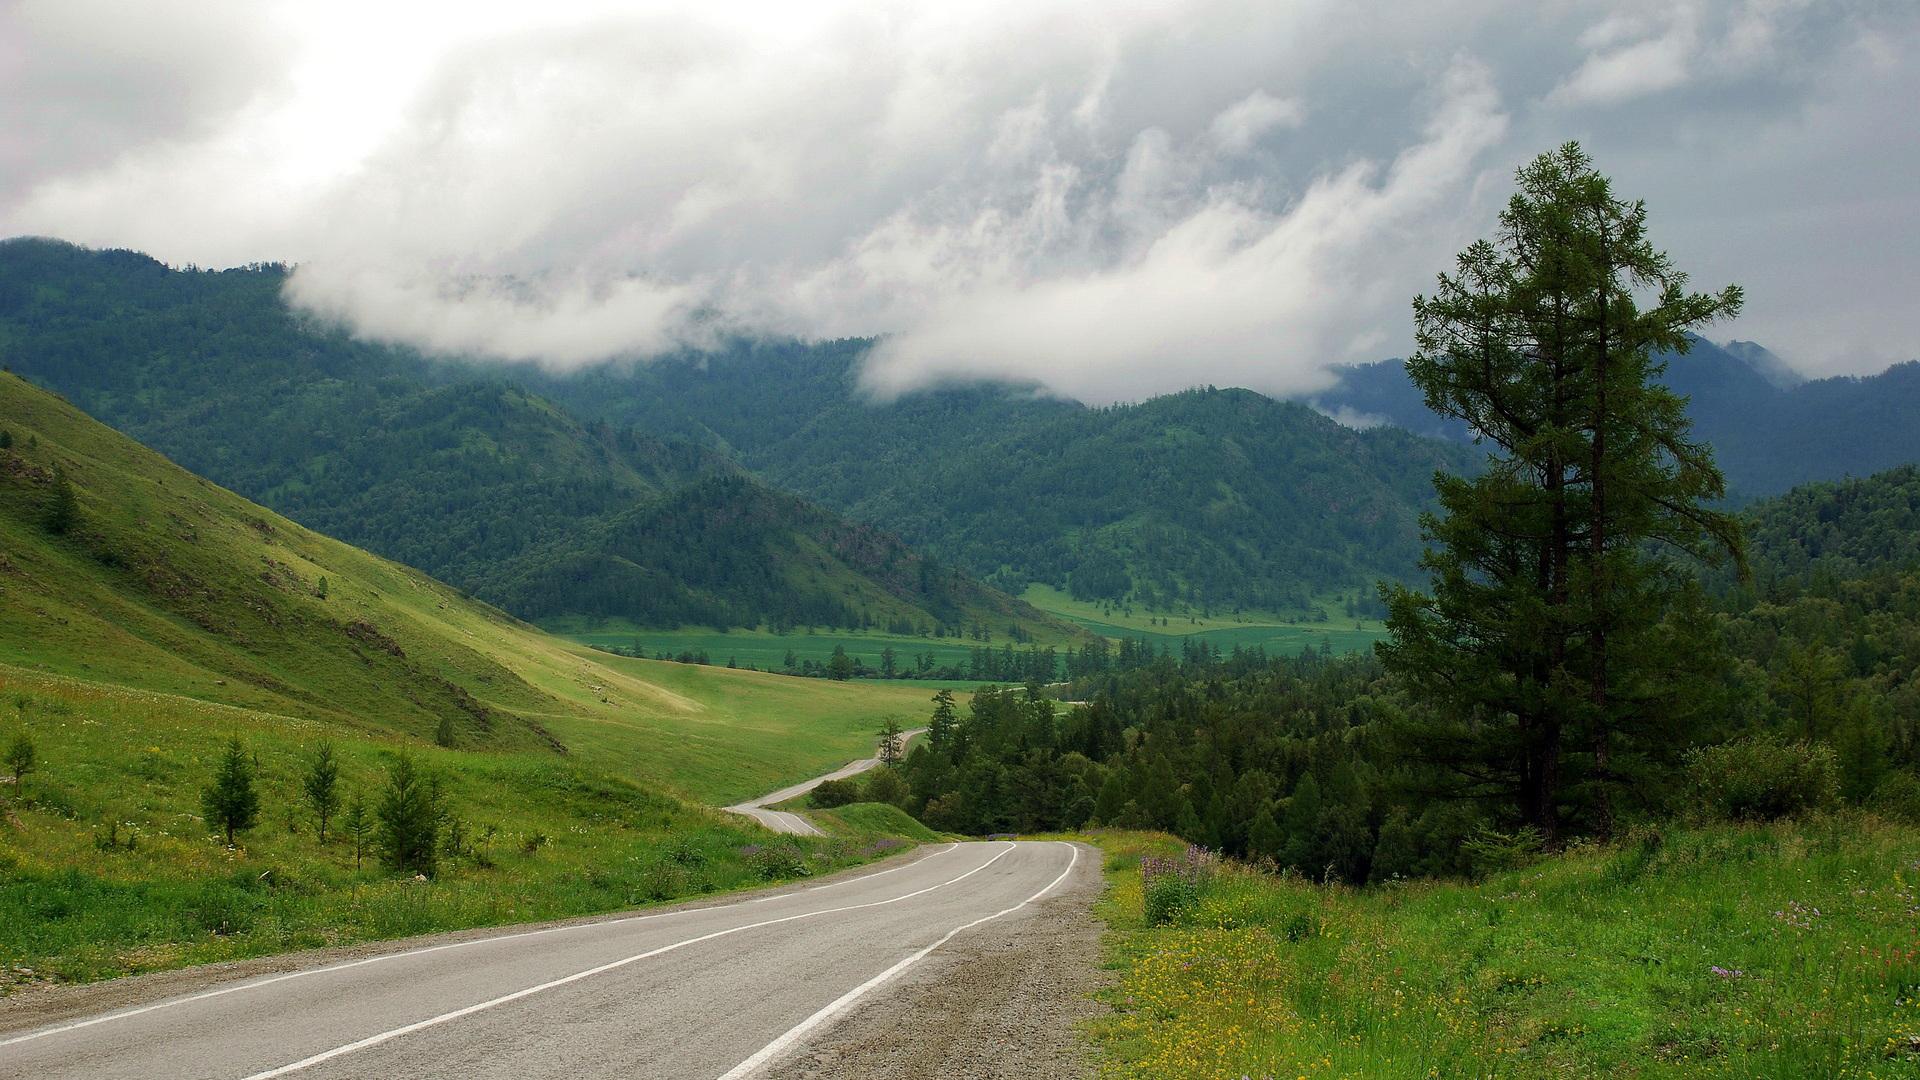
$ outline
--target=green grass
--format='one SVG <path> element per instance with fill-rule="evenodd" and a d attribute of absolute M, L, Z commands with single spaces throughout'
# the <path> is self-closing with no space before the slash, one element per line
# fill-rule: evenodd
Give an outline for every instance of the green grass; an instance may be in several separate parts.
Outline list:
<path fill-rule="evenodd" d="M 629 650 L 637 646 L 647 656 L 705 652 L 713 665 L 724 667 L 731 658 L 740 666 L 775 672 L 784 671 L 786 654 L 791 651 L 797 659 L 826 663 L 838 646 L 872 670 L 880 670 L 882 650 L 891 646 L 901 669 L 911 669 L 920 655 L 930 655 L 935 666 L 967 665 L 971 649 L 979 644 L 951 638 L 934 639 L 877 632 L 801 630 L 780 634 L 764 629 L 719 631 L 695 627 L 671 630 L 638 628 L 622 621 L 594 620 L 571 617 L 545 621 L 542 628 L 580 644 Z M 923 680 L 904 680 L 926 685 L 951 685 Z M 991 647 L 998 649 L 1004 645 L 1004 639 L 997 638 Z"/>
<path fill-rule="evenodd" d="M 715 631 L 709 628 L 647 629 L 619 620 L 592 620 L 570 617 L 544 621 L 543 629 L 584 645 L 639 650 L 649 656 L 705 652 L 712 664 L 723 667 L 729 662 L 766 671 L 783 671 L 787 654 L 824 664 L 838 646 L 873 670 L 880 667 L 882 650 L 891 646 L 901 667 L 910 667 L 922 653 L 932 656 L 935 666 L 966 666 L 977 643 L 951 638 L 934 639 L 877 632 L 797 630 L 779 635 L 766 629 Z M 1106 612 L 1100 604 L 1078 601 L 1047 586 L 1035 585 L 1020 597 L 1043 611 L 1104 637 L 1144 639 L 1178 653 L 1184 640 L 1198 638 L 1229 652 L 1235 647 L 1265 649 L 1272 654 L 1294 654 L 1306 648 L 1318 649 L 1325 644 L 1337 653 L 1366 650 L 1385 636 L 1384 625 L 1376 621 L 1337 620 L 1321 623 L 1290 621 L 1262 613 L 1211 616 L 1165 613 L 1172 625 L 1158 626 L 1160 614 Z M 900 680 L 912 686 L 980 685 L 972 679 L 952 684 L 923 680 Z M 1336 611 L 1345 603 L 1345 597 L 1325 600 Z M 1007 643 L 998 635 L 990 646 L 997 650 Z M 1068 642 L 1045 642 L 1064 649 Z"/>
<path fill-rule="evenodd" d="M 334 743 L 342 764 L 342 786 L 374 803 L 396 740 L 339 738 L 322 723 L 0 667 L 0 740 L 30 732 L 42 763 L 0 806 L 0 957 L 0 993 L 11 980 L 86 980 L 189 964 L 435 931 L 596 913 L 727 891 L 852 865 L 902 849 L 926 832 L 909 820 L 858 816 L 832 838 L 779 839 L 728 815 L 680 801 L 549 753 L 411 750 L 441 777 L 473 850 L 445 860 L 434 881 L 422 884 L 379 868 L 373 856 L 357 871 L 351 843 L 334 833 L 323 846 L 298 794 L 304 763 L 323 738 Z M 258 762 L 261 819 L 231 852 L 199 819 L 198 796 L 226 739 L 239 736 Z M 792 844 L 788 858 L 768 855 Z"/>
<path fill-rule="evenodd" d="M 1108 638 L 1144 638 L 1157 647 L 1164 645 L 1177 654 L 1186 639 L 1199 639 L 1230 653 L 1233 648 L 1263 648 L 1270 654 L 1296 654 L 1304 648 L 1318 649 L 1324 644 L 1338 654 L 1366 650 L 1386 636 L 1383 622 L 1336 617 L 1326 622 L 1301 622 L 1266 613 L 1215 613 L 1209 617 L 1198 612 L 1149 612 L 1078 600 L 1048 586 L 1034 585 L 1021 594 L 1021 598 L 1038 608 Z M 1345 596 L 1322 597 L 1322 606 L 1331 613 L 1344 610 Z M 1158 619 L 1166 618 L 1169 625 L 1159 625 Z"/>
<path fill-rule="evenodd" d="M 1852 816 L 1779 826 L 1678 829 L 1615 846 L 1585 848 L 1477 884 L 1418 883 L 1355 891 L 1227 868 L 1185 915 L 1166 927 L 1143 925 L 1140 854 L 1178 850 L 1168 837 L 1100 834 L 1113 887 L 1101 904 L 1120 981 L 1112 996 L 1120 1013 L 1099 1027 L 1104 1076 L 1153 1078 L 1324 1077 L 1913 1077 L 1920 1071 L 1920 829 Z"/>
<path fill-rule="evenodd" d="M 828 810 L 811 809 L 807 811 L 809 817 L 830 829 L 835 835 L 862 838 L 872 841 L 901 837 L 920 842 L 936 842 L 944 838 L 892 804 L 868 802 L 850 804 Z"/>
<path fill-rule="evenodd" d="M 870 753 L 877 728 L 890 716 L 911 727 L 928 709 L 925 687 L 839 683 L 617 658 L 547 635 L 423 575 L 314 533 L 188 473 L 12 376 L 0 374 L 0 410 L 15 441 L 0 463 L 0 746 L 28 731 L 43 762 L 19 790 L 0 786 L 0 991 L 26 967 L 38 978 L 85 979 L 288 949 L 462 927 L 606 911 L 858 862 L 881 853 L 871 827 L 851 837 L 797 842 L 795 857 L 768 861 L 785 844 L 746 822 L 702 807 L 763 793 Z M 299 808 L 296 774 L 322 739 L 335 744 L 349 785 L 370 796 L 394 752 L 409 751 L 444 777 L 452 805 L 478 847 L 427 884 L 355 868 L 342 844 L 320 845 Z M 231 852 L 200 821 L 199 792 L 228 736 L 241 736 L 260 761 L 263 821 Z M 80 509 L 74 528 L 56 536 L 43 524 L 57 472 L 70 478 Z M 452 748 L 434 745 L 441 720 L 453 720 Z"/>

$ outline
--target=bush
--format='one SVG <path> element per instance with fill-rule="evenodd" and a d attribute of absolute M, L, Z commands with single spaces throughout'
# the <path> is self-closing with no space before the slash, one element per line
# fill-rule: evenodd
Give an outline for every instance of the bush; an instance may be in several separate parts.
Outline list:
<path fill-rule="evenodd" d="M 1709 817 L 1733 821 L 1769 821 L 1829 807 L 1838 801 L 1838 768 L 1833 750 L 1828 746 L 1786 741 L 1772 734 L 1761 734 L 1713 746 L 1696 748 L 1687 754 L 1686 769 L 1697 810 Z"/>
<path fill-rule="evenodd" d="M 807 876 L 810 872 L 806 864 L 804 854 L 796 844 L 786 842 L 760 847 L 753 847 L 745 852 L 747 864 L 759 878 L 766 881 Z"/>
<path fill-rule="evenodd" d="M 858 782 L 853 779 L 826 780 L 814 788 L 809 797 L 809 804 L 817 808 L 828 809 L 862 801 L 862 793 Z"/>
<path fill-rule="evenodd" d="M 1143 917 L 1149 926 L 1165 925 L 1176 921 L 1198 904 L 1199 890 L 1193 883 L 1175 876 L 1162 876 L 1148 880 L 1143 887 Z"/>
<path fill-rule="evenodd" d="M 1877 785 L 1868 802 L 1870 808 L 1883 816 L 1910 823 L 1920 823 L 1920 780 L 1909 772 L 1897 771 L 1889 774 Z"/>
<path fill-rule="evenodd" d="M 912 799 L 909 785 L 896 769 L 888 766 L 874 769 L 865 782 L 865 801 L 888 804 L 902 808 Z"/>
<path fill-rule="evenodd" d="M 1148 925 L 1163 925 L 1176 921 L 1197 906 L 1213 879 L 1216 863 L 1215 856 L 1204 848 L 1190 844 L 1180 856 L 1169 858 L 1146 856 L 1140 862 L 1143 894 L 1143 917 Z"/>

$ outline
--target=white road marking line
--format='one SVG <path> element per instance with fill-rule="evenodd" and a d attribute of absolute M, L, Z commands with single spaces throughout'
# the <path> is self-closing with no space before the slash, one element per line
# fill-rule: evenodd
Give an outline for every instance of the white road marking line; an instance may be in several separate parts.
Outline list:
<path fill-rule="evenodd" d="M 183 1005 L 259 988 L 294 979 L 337 972 L 393 960 L 479 945 L 505 942 L 566 931 L 622 925 L 699 912 L 708 912 L 799 896 L 886 875 L 918 865 L 960 846 L 954 843 L 923 857 L 889 869 L 816 886 L 740 900 L 733 903 L 565 925 L 491 936 L 402 951 L 316 968 L 294 971 L 107 1014 L 11 1037 L 0 1040 L 1 1048 Z"/>
<path fill-rule="evenodd" d="M 1009 842 L 1007 848 L 982 865 L 946 881 L 894 898 L 792 915 L 712 932 L 663 946 L 384 1032 L 316 1054 L 292 1063 L 248 1076 L 243 1080 L 265 1080 L 286 1075 L 431 1027 L 600 974 L 691 945 L 759 928 L 819 916 L 894 904 L 949 886 L 985 870 L 1014 850 L 1016 845 Z"/>
<path fill-rule="evenodd" d="M 836 1019 L 862 997 L 887 982 L 949 941 L 959 933 L 1019 910 L 1045 896 L 1071 873 L 1077 861 L 1079 848 L 1067 843 L 1072 853 L 1068 866 L 1047 886 L 1021 903 L 957 927 L 932 944 L 909 956 L 855 988 L 813 1014 L 722 1076 L 717 1080 L 743 1080 L 786 1051 L 813 1030 Z"/>

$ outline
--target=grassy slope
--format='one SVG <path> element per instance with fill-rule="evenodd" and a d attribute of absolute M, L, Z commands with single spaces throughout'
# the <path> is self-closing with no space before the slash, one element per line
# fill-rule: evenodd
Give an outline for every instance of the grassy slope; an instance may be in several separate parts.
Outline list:
<path fill-rule="evenodd" d="M 1152 929 L 1141 924 L 1140 853 L 1177 850 L 1170 838 L 1124 834 L 1101 835 L 1113 888 L 1103 907 L 1121 980 L 1113 996 L 1121 1012 L 1100 1030 L 1108 1076 L 1170 1078 L 1313 1077 L 1912 1077 L 1920 1070 L 1919 830 L 1850 816 L 1802 824 L 1672 830 L 1662 840 L 1586 848 L 1478 884 L 1424 883 L 1357 891 L 1229 870 L 1184 919 Z"/>
<path fill-rule="evenodd" d="M 580 914 L 738 887 L 802 869 L 762 865 L 750 845 L 768 843 L 765 832 L 677 796 L 723 802 L 814 774 L 867 752 L 882 716 L 918 717 L 927 691 L 913 687 L 854 686 L 607 657 L 540 633 L 414 572 L 312 533 L 185 472 L 9 375 L 0 375 L 0 423 L 16 441 L 0 454 L 0 744 L 26 731 L 37 746 L 40 768 L 0 791 L 0 985 L 45 978 L 83 979 L 295 948 L 475 925 Z M 297 794 L 303 763 L 323 739 L 338 747 L 345 788 L 373 800 L 392 751 L 409 750 L 439 775 L 476 851 L 449 859 L 430 887 L 359 869 L 341 839 L 320 845 Z M 259 765 L 262 819 L 231 852 L 199 820 L 199 792 L 227 738 L 241 737 Z M 886 853 L 876 842 L 890 823 L 866 821 L 836 839 L 798 842 L 803 869 L 821 870 Z M 74 528 L 58 537 L 43 528 L 56 465 L 71 478 L 80 509 Z M 455 749 L 437 749 L 429 738 L 443 716 L 455 720 Z"/>
<path fill-rule="evenodd" d="M 913 717 L 925 710 L 920 688 L 824 683 L 615 658 L 549 636 L 413 571 L 310 532 L 180 469 L 12 375 L 0 375 L 0 410 L 16 442 L 0 462 L 0 657 L 39 670 L 246 707 L 409 741 L 428 738 L 443 714 L 455 718 L 457 746 L 498 750 L 546 748 L 556 739 L 584 763 L 709 801 L 724 802 L 822 771 L 870 749 L 871 735 L 885 716 Z M 70 476 L 80 503 L 80 522 L 67 538 L 48 537 L 40 524 L 56 464 Z"/>

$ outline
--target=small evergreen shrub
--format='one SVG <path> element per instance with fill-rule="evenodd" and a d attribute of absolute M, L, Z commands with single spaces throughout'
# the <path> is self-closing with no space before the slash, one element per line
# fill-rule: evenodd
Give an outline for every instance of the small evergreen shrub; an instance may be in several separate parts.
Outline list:
<path fill-rule="evenodd" d="M 1505 832 L 1481 825 L 1463 842 L 1462 849 L 1472 873 L 1478 877 L 1519 869 L 1537 862 L 1545 853 L 1545 837 L 1536 827 L 1524 826 L 1511 832 Z"/>

